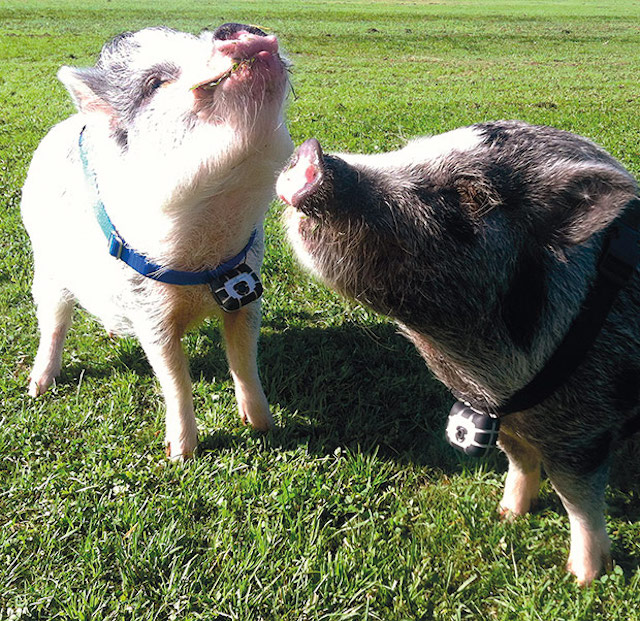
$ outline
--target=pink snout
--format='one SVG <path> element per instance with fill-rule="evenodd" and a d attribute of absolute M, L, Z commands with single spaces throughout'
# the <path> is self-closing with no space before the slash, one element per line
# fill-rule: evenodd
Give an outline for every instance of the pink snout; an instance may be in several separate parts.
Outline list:
<path fill-rule="evenodd" d="M 278 42 L 276 37 L 272 35 L 265 36 L 254 34 L 244 30 L 240 30 L 232 34 L 230 38 L 215 41 L 215 46 L 216 52 L 229 56 L 235 60 L 244 60 L 256 57 L 260 53 L 264 52 L 275 55 L 278 51 Z"/>

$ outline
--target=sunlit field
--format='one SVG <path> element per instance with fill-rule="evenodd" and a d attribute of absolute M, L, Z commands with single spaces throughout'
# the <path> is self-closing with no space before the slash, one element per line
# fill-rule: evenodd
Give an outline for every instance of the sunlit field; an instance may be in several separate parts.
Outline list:
<path fill-rule="evenodd" d="M 47 394 L 35 401 L 27 396 L 27 380 L 38 337 L 31 292 L 32 252 L 19 215 L 20 191 L 33 150 L 51 126 L 74 112 L 69 96 L 55 77 L 60 65 L 92 65 L 103 43 L 120 32 L 160 24 L 191 32 L 233 21 L 255 24 L 278 35 L 292 66 L 288 119 L 294 143 L 316 136 L 328 151 L 376 152 L 399 147 L 409 138 L 486 120 L 512 118 L 555 126 L 585 135 L 605 147 L 638 177 L 640 173 L 640 3 L 632 0 L 578 1 L 309 1 L 203 2 L 199 0 L 2 0 L 0 18 L 0 619 L 313 621 L 318 620 L 640 620 L 640 459 L 633 443 L 618 453 L 607 493 L 609 530 L 615 564 L 613 572 L 581 590 L 565 571 L 570 527 L 559 499 L 546 481 L 535 513 L 508 524 L 497 513 L 507 460 L 499 453 L 480 461 L 457 456 L 443 439 L 451 398 L 389 321 L 328 291 L 297 267 L 283 233 L 280 203 L 274 202 L 267 221 L 264 312 L 259 365 L 277 427 L 264 436 L 240 424 L 217 322 L 210 321 L 186 336 L 201 443 L 200 456 L 181 465 L 168 462 L 163 453 L 164 407 L 159 388 L 138 343 L 132 339 L 111 340 L 95 320 L 78 308 L 64 354 L 62 376 Z"/>

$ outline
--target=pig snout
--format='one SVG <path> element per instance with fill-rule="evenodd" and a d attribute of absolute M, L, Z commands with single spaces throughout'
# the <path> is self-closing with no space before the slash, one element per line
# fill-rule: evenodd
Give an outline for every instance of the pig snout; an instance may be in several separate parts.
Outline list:
<path fill-rule="evenodd" d="M 325 175 L 322 149 L 320 143 L 313 137 L 305 141 L 296 151 L 289 164 L 279 176 L 276 186 L 276 193 L 283 202 L 304 212 L 309 199 L 323 183 Z"/>
<path fill-rule="evenodd" d="M 246 81 L 251 77 L 262 77 L 261 84 L 282 78 L 285 66 L 279 55 L 279 47 L 277 38 L 272 35 L 268 35 L 256 27 L 247 25 L 231 23 L 220 27 L 212 33 L 213 53 L 211 65 L 213 75 L 196 83 L 192 88 L 196 95 L 202 97 L 207 95 L 204 91 L 213 89 L 228 82 L 232 84 Z"/>
<path fill-rule="evenodd" d="M 278 45 L 277 38 L 272 35 L 267 35 L 258 29 L 246 26 L 244 26 L 232 33 L 227 33 L 224 38 L 217 38 L 214 32 L 214 40 L 216 51 L 237 60 L 244 60 L 256 57 L 261 54 L 269 54 L 274 55 L 278 53 Z"/>

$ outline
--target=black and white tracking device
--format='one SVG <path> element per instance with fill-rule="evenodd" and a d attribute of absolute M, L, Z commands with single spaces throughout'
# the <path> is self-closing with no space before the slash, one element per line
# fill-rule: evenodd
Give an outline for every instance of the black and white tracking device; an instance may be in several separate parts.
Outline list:
<path fill-rule="evenodd" d="M 459 400 L 454 405 L 450 412 L 446 432 L 446 437 L 449 444 L 458 450 L 472 457 L 483 457 L 496 446 L 500 425 L 500 419 L 475 409 Z"/>

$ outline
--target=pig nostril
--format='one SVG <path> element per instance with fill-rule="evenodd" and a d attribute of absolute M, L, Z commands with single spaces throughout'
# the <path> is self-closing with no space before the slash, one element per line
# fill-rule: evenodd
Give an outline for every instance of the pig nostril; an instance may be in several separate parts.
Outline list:
<path fill-rule="evenodd" d="M 217 40 L 226 40 L 238 38 L 240 33 L 244 32 L 260 36 L 267 36 L 266 33 L 257 27 L 238 23 L 226 23 L 216 29 L 213 34 L 213 38 Z"/>

